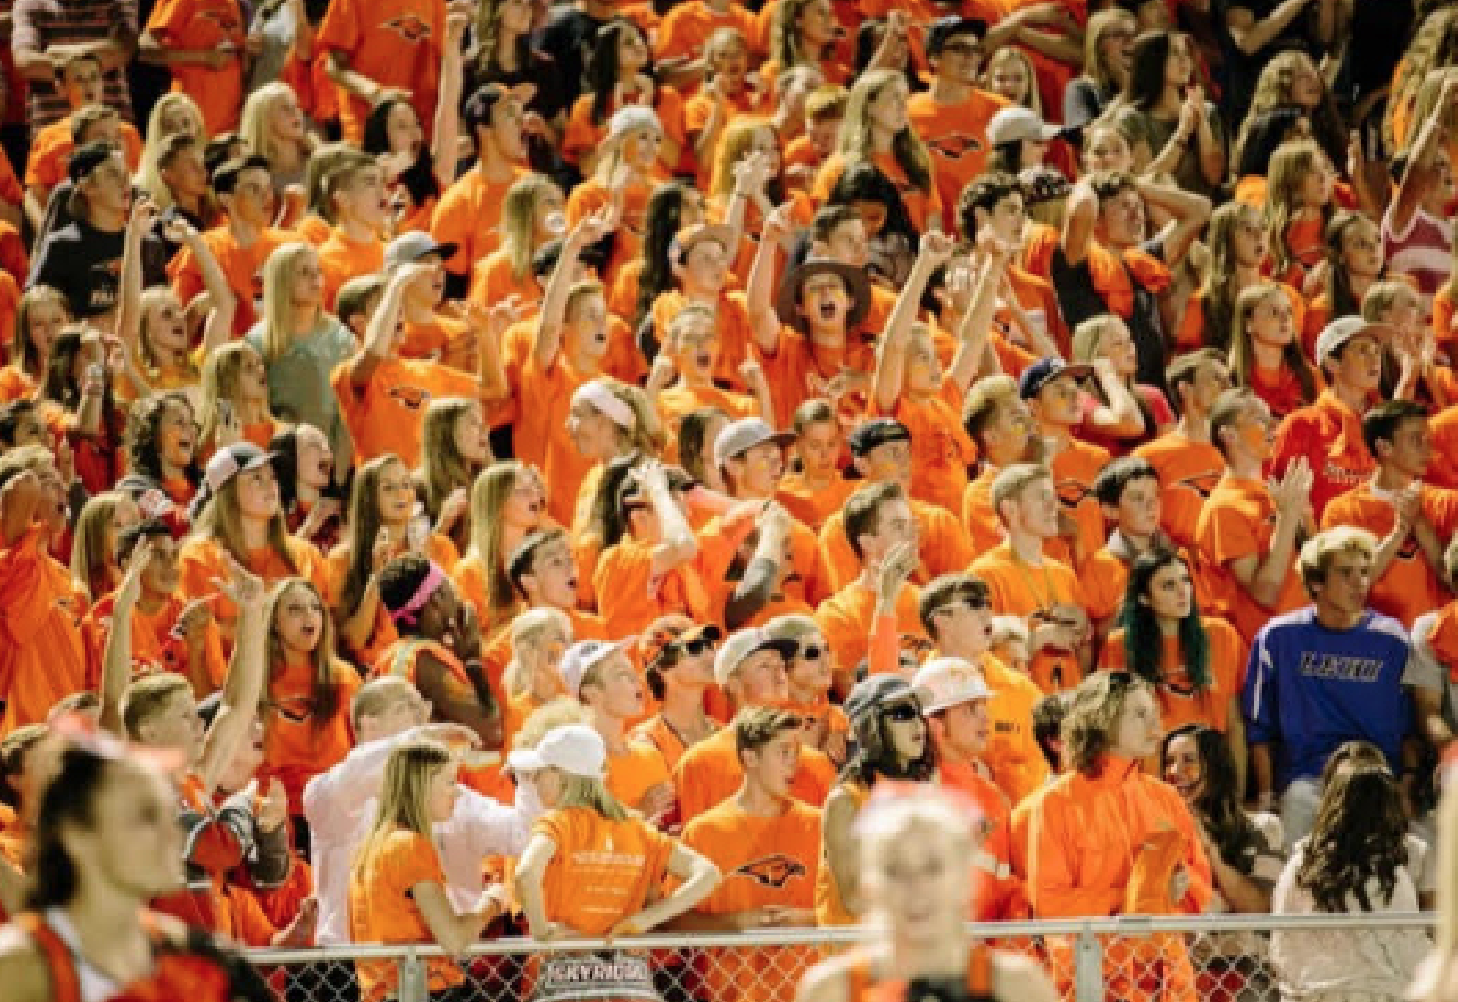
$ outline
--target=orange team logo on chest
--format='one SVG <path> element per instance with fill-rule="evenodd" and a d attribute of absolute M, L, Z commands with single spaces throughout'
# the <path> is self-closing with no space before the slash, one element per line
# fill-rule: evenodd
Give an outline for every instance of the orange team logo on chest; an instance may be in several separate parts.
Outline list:
<path fill-rule="evenodd" d="M 930 141 L 927 145 L 938 154 L 949 159 L 960 159 L 970 153 L 980 152 L 985 148 L 984 144 L 978 137 L 959 132 L 954 132 Z"/>
<path fill-rule="evenodd" d="M 409 14 L 395 17 L 383 23 L 382 27 L 394 31 L 407 41 L 413 43 L 431 37 L 432 33 L 430 25 L 417 15 Z"/>
<path fill-rule="evenodd" d="M 395 386 L 388 389 L 388 396 L 403 406 L 411 410 L 418 410 L 425 406 L 431 399 L 431 394 L 429 390 L 420 387 L 410 386 Z"/>
<path fill-rule="evenodd" d="M 229 37 L 242 32 L 242 26 L 240 21 L 232 16 L 231 12 L 219 10 L 203 10 L 196 15 L 199 19 L 213 22 L 224 35 Z"/>
<path fill-rule="evenodd" d="M 808 872 L 806 866 L 798 861 L 781 853 L 776 853 L 742 865 L 735 869 L 732 873 L 746 876 L 762 886 L 778 889 L 783 888 L 792 878 L 807 876 Z"/>
<path fill-rule="evenodd" d="M 1175 480 L 1171 486 L 1185 488 L 1194 492 L 1203 500 L 1207 501 L 1223 474 L 1219 471 L 1205 471 Z"/>

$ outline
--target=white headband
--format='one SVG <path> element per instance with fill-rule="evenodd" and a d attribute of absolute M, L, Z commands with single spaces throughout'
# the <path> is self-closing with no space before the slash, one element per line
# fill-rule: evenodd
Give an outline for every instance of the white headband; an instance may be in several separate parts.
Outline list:
<path fill-rule="evenodd" d="M 632 408 L 617 397 L 602 382 L 594 380 L 580 385 L 572 396 L 571 405 L 575 407 L 580 403 L 587 403 L 602 413 L 620 427 L 631 430 L 636 427 L 637 422 L 635 413 Z"/>

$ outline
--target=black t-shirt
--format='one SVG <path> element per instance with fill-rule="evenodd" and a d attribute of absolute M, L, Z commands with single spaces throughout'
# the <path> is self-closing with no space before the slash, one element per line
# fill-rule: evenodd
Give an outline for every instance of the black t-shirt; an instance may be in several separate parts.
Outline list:
<path fill-rule="evenodd" d="M 569 111 L 584 89 L 583 78 L 587 61 L 598 31 L 607 21 L 596 18 L 575 7 L 569 7 L 554 15 L 543 31 L 540 48 L 551 61 L 550 66 L 556 77 L 555 96 L 559 104 L 551 112 L 552 116 L 559 110 Z"/>
<path fill-rule="evenodd" d="M 1304 51 L 1316 58 L 1320 50 L 1315 38 L 1315 19 L 1318 13 L 1317 4 L 1311 4 L 1294 18 L 1282 31 L 1258 52 L 1248 56 L 1236 46 L 1227 27 L 1227 13 L 1234 9 L 1242 8 L 1250 12 L 1257 22 L 1267 19 L 1285 0 L 1215 0 L 1216 26 L 1221 42 L 1224 59 L 1222 86 L 1222 109 L 1228 122 L 1242 122 L 1253 96 L 1256 82 L 1262 69 L 1272 56 L 1281 51 L 1293 49 Z"/>
<path fill-rule="evenodd" d="M 96 229 L 82 219 L 76 219 L 47 235 L 41 244 L 32 267 L 28 286 L 45 285 L 54 287 L 64 295 L 73 316 L 79 319 L 105 314 L 117 306 L 124 239 L 124 232 L 110 233 Z M 166 283 L 165 250 L 155 236 L 149 235 L 143 239 L 142 265 L 144 286 Z"/>

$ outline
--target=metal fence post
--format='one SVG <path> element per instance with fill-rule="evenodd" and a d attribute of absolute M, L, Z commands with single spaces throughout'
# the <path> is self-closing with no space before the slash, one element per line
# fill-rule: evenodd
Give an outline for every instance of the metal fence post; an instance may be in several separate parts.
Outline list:
<path fill-rule="evenodd" d="M 1097 935 L 1086 928 L 1079 931 L 1075 936 L 1074 991 L 1075 1002 L 1104 1002 L 1105 986 L 1103 971 L 1102 945 Z"/>
<path fill-rule="evenodd" d="M 409 949 L 397 962 L 398 968 L 398 1002 L 428 1002 L 428 987 L 424 962 L 413 949 Z"/>

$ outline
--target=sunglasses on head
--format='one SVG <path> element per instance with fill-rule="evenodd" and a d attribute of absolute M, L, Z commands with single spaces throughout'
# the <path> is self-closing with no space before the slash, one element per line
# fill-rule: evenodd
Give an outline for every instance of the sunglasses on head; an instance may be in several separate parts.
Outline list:
<path fill-rule="evenodd" d="M 920 710 L 915 704 L 908 702 L 901 702 L 887 709 L 884 714 L 887 719 L 898 722 L 909 722 L 922 716 Z"/>

